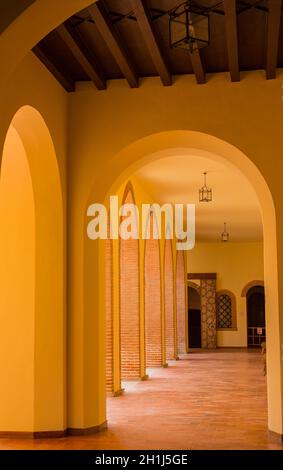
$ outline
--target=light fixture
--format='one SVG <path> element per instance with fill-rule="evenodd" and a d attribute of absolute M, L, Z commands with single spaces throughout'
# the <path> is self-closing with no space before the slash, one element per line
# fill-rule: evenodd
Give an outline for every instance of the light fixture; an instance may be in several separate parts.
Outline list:
<path fill-rule="evenodd" d="M 221 235 L 221 241 L 224 242 L 228 242 L 229 240 L 229 233 L 227 231 L 226 227 L 226 223 L 224 223 L 224 230 Z"/>
<path fill-rule="evenodd" d="M 198 49 L 208 46 L 210 41 L 210 25 L 209 16 L 207 12 L 209 10 L 207 7 L 203 7 L 197 4 L 192 0 L 187 0 L 180 4 L 169 12 L 170 17 L 169 22 L 169 29 L 170 47 L 175 48 L 179 47 L 190 51 L 191 53 Z"/>
<path fill-rule="evenodd" d="M 207 172 L 205 172 L 203 173 L 204 177 L 204 186 L 200 189 L 199 190 L 199 201 L 202 202 L 211 202 L 212 200 L 212 189 L 208 187 L 207 188 L 206 179 Z"/>

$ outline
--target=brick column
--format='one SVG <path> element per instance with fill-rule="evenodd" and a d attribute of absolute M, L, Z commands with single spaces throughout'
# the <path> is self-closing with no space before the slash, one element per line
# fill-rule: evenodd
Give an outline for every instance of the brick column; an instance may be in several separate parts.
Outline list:
<path fill-rule="evenodd" d="M 120 295 L 121 347 L 121 376 L 122 380 L 136 380 L 140 378 L 140 320 L 139 316 L 140 312 L 139 305 L 139 241 L 135 239 L 130 239 L 126 240 L 120 239 Z M 134 204 L 134 198 L 131 190 L 129 190 L 123 203 Z"/>
<path fill-rule="evenodd" d="M 112 265 L 113 255 L 112 244 L 112 240 L 108 239 L 105 242 L 105 299 L 106 321 L 106 388 L 107 394 L 111 395 L 114 391 L 113 376 L 113 307 L 113 302 L 112 288 L 113 284 L 112 273 Z"/>
<path fill-rule="evenodd" d="M 165 250 L 164 259 L 164 287 L 165 309 L 165 338 L 166 356 L 166 360 L 171 360 L 175 359 L 175 334 L 174 311 L 174 300 L 173 277 L 173 262 L 172 245 L 171 240 L 166 240 L 164 250 Z"/>
<path fill-rule="evenodd" d="M 161 313 L 161 282 L 160 263 L 159 240 L 151 238 L 145 241 L 145 345 L 146 367 L 162 367 L 162 336 Z M 153 219 L 151 214 L 150 222 L 152 227 Z"/>
<path fill-rule="evenodd" d="M 176 287 L 177 327 L 177 335 L 178 353 L 182 354 L 186 353 L 186 324 L 187 326 L 186 317 L 187 314 L 186 309 L 186 292 L 185 294 L 186 286 L 186 278 L 184 256 L 184 251 L 177 251 L 176 258 Z"/>

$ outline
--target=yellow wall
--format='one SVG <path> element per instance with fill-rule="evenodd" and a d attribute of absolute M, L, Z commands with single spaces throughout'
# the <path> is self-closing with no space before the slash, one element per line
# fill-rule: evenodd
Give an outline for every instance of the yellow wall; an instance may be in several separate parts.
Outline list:
<path fill-rule="evenodd" d="M 32 432 L 34 424 L 34 341 L 35 315 L 34 303 L 35 271 L 35 229 L 34 206 L 32 183 L 26 153 L 21 140 L 15 129 L 11 127 L 8 133 L 3 155 L 0 185 L 0 220 L 6 222 L 1 224 L 0 237 L 0 283 L 1 287 L 0 308 L 1 339 L 0 344 L 1 394 L 0 405 L 1 427 L 2 431 L 21 431 Z"/>
<path fill-rule="evenodd" d="M 263 280 L 264 276 L 263 261 L 263 243 L 259 242 L 217 243 L 196 243 L 195 248 L 187 253 L 187 262 L 188 272 L 200 273 L 203 272 L 217 272 L 217 290 L 227 289 L 233 292 L 236 297 L 237 319 L 237 331 L 217 331 L 217 345 L 220 347 L 226 346 L 227 347 L 247 347 L 247 328 L 246 305 L 246 299 L 241 296 L 242 288 L 249 282 L 256 280 Z"/>
<path fill-rule="evenodd" d="M 33 294 L 34 304 L 34 326 L 27 335 L 29 342 L 33 342 L 32 355 L 29 372 L 32 376 L 34 387 L 33 406 L 33 411 L 28 421 L 19 421 L 19 425 L 13 426 L 6 422 L 2 413 L 0 413 L 0 426 L 2 431 L 57 431 L 66 429 L 66 264 L 65 221 L 66 209 L 67 105 L 67 96 L 60 86 L 33 55 L 29 54 L 23 61 L 0 94 L 1 113 L 0 118 L 0 147 L 4 146 L 6 135 L 12 119 L 24 145 L 34 193 L 36 251 L 35 256 L 34 290 Z M 8 337 L 9 319 L 5 317 L 0 329 L 0 343 L 9 341 L 10 347 L 15 349 L 15 355 L 20 354 L 21 341 L 18 337 L 20 330 L 15 330 L 14 335 Z M 5 404 L 5 394 L 16 395 L 21 402 L 20 387 L 11 390 L 0 387 L 0 398 Z M 1 285 L 0 297 L 13 296 L 12 286 L 5 281 Z M 15 244 L 13 235 L 7 235 L 6 240 L 12 251 Z M 11 170 L 17 171 L 16 159 L 11 156 Z M 6 220 L 4 215 L 1 219 L 1 233 L 6 228 Z M 7 374 L 16 373 L 17 368 L 7 367 Z M 50 402 L 54 403 L 51 408 L 45 405 Z M 26 328 L 30 327 L 27 321 Z"/>
<path fill-rule="evenodd" d="M 69 267 L 70 317 L 78 320 L 85 317 L 88 325 L 95 326 L 92 316 L 98 305 L 103 318 L 103 287 L 99 286 L 98 297 L 94 298 L 93 285 L 88 279 L 100 279 L 97 264 L 99 257 L 99 247 L 86 238 L 86 206 L 92 202 L 102 202 L 107 191 L 114 192 L 135 170 L 148 161 L 181 152 L 193 152 L 226 162 L 244 173 L 257 193 L 263 214 L 265 245 L 265 264 L 266 298 L 269 312 L 268 323 L 269 337 L 272 341 L 267 340 L 269 368 L 268 383 L 270 415 L 270 425 L 273 430 L 282 430 L 282 368 L 277 289 L 276 236 L 279 240 L 283 235 L 283 206 L 281 201 L 280 182 L 282 159 L 278 158 L 283 149 L 281 85 L 280 80 L 265 81 L 260 72 L 250 72 L 241 83 L 230 83 L 224 73 L 209 77 L 207 85 L 196 86 L 193 77 L 187 76 L 178 77 L 172 87 L 161 87 L 159 78 L 144 79 L 139 89 L 130 89 L 124 79 L 110 82 L 107 91 L 98 92 L 89 84 L 79 84 L 76 93 L 70 95 L 69 114 L 69 184 L 72 189 L 69 195 L 69 206 L 71 217 L 68 228 L 70 236 L 69 250 L 72 255 Z M 261 174 L 263 174 L 275 201 L 277 220 L 277 233 L 275 233 L 275 219 L 271 196 Z M 283 254 L 279 248 L 279 277 L 283 267 Z M 279 279 L 279 294 L 283 302 L 283 286 Z M 73 351 L 78 347 L 74 345 L 78 338 L 72 337 Z M 270 166 L 270 153 L 274 158 Z M 100 382 L 104 380 L 100 373 Z"/>
<path fill-rule="evenodd" d="M 221 145 L 206 135 L 214 136 L 234 146 L 223 150 L 223 158 L 239 166 L 256 187 L 262 207 L 269 207 L 270 225 L 265 212 L 265 260 L 272 260 L 265 264 L 267 302 L 270 313 L 268 329 L 272 340 L 268 342 L 268 363 L 269 423 L 271 430 L 283 432 L 281 347 L 283 332 L 281 309 L 279 319 L 276 263 L 277 247 L 274 241 L 272 205 L 268 195 L 259 189 L 265 185 L 257 182 L 257 168 L 263 174 L 274 198 L 277 220 L 277 239 L 281 241 L 283 234 L 283 208 L 281 188 L 283 135 L 282 99 L 281 79 L 265 81 L 261 72 L 251 72 L 239 83 L 230 83 L 225 73 L 209 77 L 206 85 L 196 86 L 193 77 L 178 77 L 172 87 L 162 87 L 158 78 L 142 80 L 141 88 L 130 90 L 125 81 L 110 82 L 108 91 L 98 92 L 89 84 L 80 85 L 77 93 L 69 97 L 68 214 L 68 293 L 69 317 L 68 321 L 69 349 L 73 356 L 68 369 L 70 394 L 75 381 L 77 395 L 69 400 L 69 410 L 76 410 L 72 417 L 72 425 L 77 428 L 100 424 L 105 420 L 104 385 L 104 369 L 98 362 L 104 358 L 103 340 L 103 289 L 99 285 L 101 266 L 99 244 L 95 248 L 86 237 L 86 208 L 90 201 L 102 201 L 112 184 L 118 186 L 126 177 L 123 172 L 143 158 L 153 158 L 152 153 L 169 147 L 176 149 L 178 144 L 187 148 L 195 145 L 219 154 Z M 73 13 L 90 2 L 82 0 L 37 0 L 33 6 L 0 37 L 1 72 L 0 107 L 0 145 L 2 146 L 12 117 L 19 107 L 25 104 L 35 106 L 42 114 L 50 130 L 54 143 L 59 165 L 64 197 L 66 203 L 67 109 L 67 96 L 32 55 L 26 53 L 39 39 Z M 283 253 L 278 243 L 280 310 L 283 300 Z M 64 338 L 64 325 L 60 325 L 56 334 Z M 148 137 L 156 133 L 166 133 L 152 139 Z M 241 159 L 241 150 L 250 160 Z M 199 139 L 192 131 L 203 133 Z M 185 139 L 182 132 L 189 132 Z M 140 138 L 141 143 L 133 145 Z"/>
<path fill-rule="evenodd" d="M 37 0 L 11 23 L 2 33 L 0 39 L 1 74 L 0 75 L 0 86 L 5 85 L 13 73 L 21 62 L 33 47 L 50 32 L 74 14 L 80 11 L 96 1 L 96 0 Z"/>

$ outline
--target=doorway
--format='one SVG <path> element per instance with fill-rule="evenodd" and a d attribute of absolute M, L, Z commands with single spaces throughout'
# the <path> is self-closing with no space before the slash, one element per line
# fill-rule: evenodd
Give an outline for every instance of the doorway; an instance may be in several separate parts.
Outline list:
<path fill-rule="evenodd" d="M 188 330 L 189 344 L 189 348 L 201 348 L 201 315 L 200 296 L 199 292 L 194 288 L 189 286 L 188 289 Z"/>
<path fill-rule="evenodd" d="M 266 339 L 265 310 L 265 301 L 264 286 L 254 286 L 249 289 L 246 296 L 247 306 L 247 326 L 248 348 L 259 348 Z"/>

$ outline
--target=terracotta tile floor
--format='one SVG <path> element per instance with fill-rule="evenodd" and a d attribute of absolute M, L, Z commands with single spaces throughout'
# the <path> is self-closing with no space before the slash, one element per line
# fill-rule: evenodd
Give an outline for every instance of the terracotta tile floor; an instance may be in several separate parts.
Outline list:
<path fill-rule="evenodd" d="M 183 356 L 179 362 L 171 362 L 169 368 L 150 370 L 150 379 L 145 382 L 127 383 L 124 396 L 108 399 L 108 429 L 94 436 L 32 441 L 28 440 L 0 440 L 0 449 L 24 448 L 29 449 L 236 449 L 283 449 L 281 445 L 268 442 L 267 431 L 267 418 L 266 385 L 262 370 L 261 354 L 257 351 L 236 350 L 197 351 L 189 355 Z"/>

